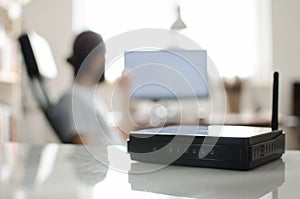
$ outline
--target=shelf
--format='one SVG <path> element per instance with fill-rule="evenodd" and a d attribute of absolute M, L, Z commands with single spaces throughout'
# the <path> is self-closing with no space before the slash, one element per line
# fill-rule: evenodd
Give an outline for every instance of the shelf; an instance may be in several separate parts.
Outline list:
<path fill-rule="evenodd" d="M 11 126 L 12 128 L 11 108 L 8 106 L 0 103 L 0 137 L 0 141 L 10 141 L 12 133 L 12 131 Z"/>
<path fill-rule="evenodd" d="M 14 84 L 18 82 L 19 78 L 18 74 L 14 73 L 6 73 L 0 72 L 0 83 L 3 83 Z"/>

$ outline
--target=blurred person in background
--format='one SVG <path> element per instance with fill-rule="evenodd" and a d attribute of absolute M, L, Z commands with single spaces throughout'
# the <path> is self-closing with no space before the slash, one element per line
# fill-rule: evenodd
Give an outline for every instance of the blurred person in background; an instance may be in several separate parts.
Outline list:
<path fill-rule="evenodd" d="M 79 34 L 75 39 L 73 46 L 73 51 L 71 56 L 66 60 L 73 66 L 74 76 L 74 85 L 63 95 L 55 106 L 56 113 L 55 116 L 56 120 L 59 124 L 61 135 L 63 142 L 78 144 L 94 144 L 99 145 L 120 144 L 124 144 L 129 132 L 128 124 L 130 123 L 129 108 L 129 100 L 128 93 L 129 82 L 128 78 L 123 75 L 117 82 L 117 86 L 121 96 L 123 96 L 123 111 L 121 111 L 121 120 L 120 124 L 117 128 L 113 128 L 108 125 L 107 117 L 108 109 L 101 96 L 98 96 L 95 91 L 98 85 L 104 81 L 105 59 L 106 47 L 100 34 L 90 31 L 86 31 Z"/>

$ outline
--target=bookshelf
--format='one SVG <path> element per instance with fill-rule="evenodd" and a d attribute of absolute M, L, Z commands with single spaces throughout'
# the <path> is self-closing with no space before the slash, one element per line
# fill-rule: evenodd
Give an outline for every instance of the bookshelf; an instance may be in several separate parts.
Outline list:
<path fill-rule="evenodd" d="M 13 141 L 17 139 L 16 135 L 17 135 L 19 129 L 21 117 L 21 85 L 20 81 L 21 73 L 20 61 L 18 53 L 18 44 L 16 39 L 21 32 L 21 10 L 22 12 L 21 0 L 0 0 L 0 141 Z"/>

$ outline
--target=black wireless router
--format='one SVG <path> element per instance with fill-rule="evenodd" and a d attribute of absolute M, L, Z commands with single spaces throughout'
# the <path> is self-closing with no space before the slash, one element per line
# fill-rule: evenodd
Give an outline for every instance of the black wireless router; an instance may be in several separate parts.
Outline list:
<path fill-rule="evenodd" d="M 278 87 L 279 75 L 275 71 L 273 86 L 273 100 L 271 128 L 265 128 L 257 127 L 216 125 L 206 126 L 173 126 L 135 131 L 130 132 L 128 143 L 128 150 L 132 160 L 153 163 L 171 164 L 178 165 L 218 168 L 244 170 L 248 170 L 264 164 L 281 157 L 284 152 L 285 146 L 285 135 L 283 130 L 278 130 Z"/>

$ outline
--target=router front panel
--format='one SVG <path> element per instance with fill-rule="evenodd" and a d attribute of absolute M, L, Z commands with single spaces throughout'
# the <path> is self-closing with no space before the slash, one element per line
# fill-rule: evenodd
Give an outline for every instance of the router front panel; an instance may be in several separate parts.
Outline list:
<path fill-rule="evenodd" d="M 132 159 L 145 162 L 181 165 L 220 168 L 247 170 L 253 168 L 280 157 L 284 151 L 284 144 L 285 136 L 282 130 L 272 131 L 268 128 L 250 127 L 222 126 L 225 133 L 217 138 L 215 129 L 220 129 L 220 126 L 172 126 L 160 129 L 158 128 L 131 132 L 128 144 L 128 150 Z M 232 128 L 233 132 L 229 132 Z M 240 135 L 235 137 L 232 135 Z"/>

